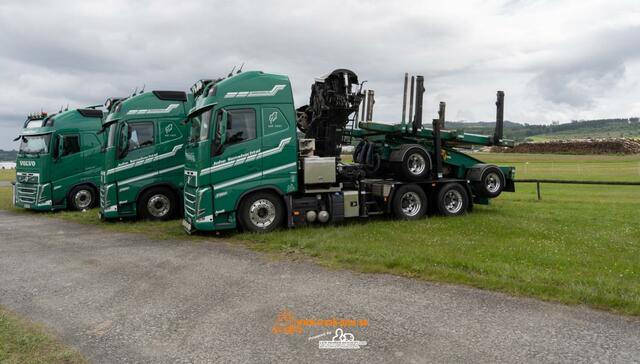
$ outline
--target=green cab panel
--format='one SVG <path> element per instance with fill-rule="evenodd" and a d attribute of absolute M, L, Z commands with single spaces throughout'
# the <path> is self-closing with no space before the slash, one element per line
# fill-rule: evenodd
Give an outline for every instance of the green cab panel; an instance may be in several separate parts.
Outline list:
<path fill-rule="evenodd" d="M 74 187 L 88 184 L 95 192 L 97 198 L 103 161 L 102 150 L 104 136 L 102 132 L 102 111 L 93 109 L 72 109 L 37 119 L 30 118 L 26 122 L 19 138 L 20 144 L 16 165 L 16 182 L 13 201 L 16 206 L 35 210 L 48 211 L 67 208 L 69 194 Z"/>
<path fill-rule="evenodd" d="M 198 136 L 198 141 L 189 144 L 186 151 L 185 168 L 184 225 L 190 230 L 218 230 L 236 227 L 236 212 L 241 199 L 249 193 L 261 190 L 269 190 L 282 196 L 298 191 L 298 180 L 296 118 L 290 82 L 286 76 L 269 74 L 254 71 L 239 74 L 208 85 L 196 98 L 195 106 L 189 116 L 192 134 Z"/>
<path fill-rule="evenodd" d="M 170 188 L 180 200 L 184 184 L 184 156 L 188 133 L 188 126 L 184 123 L 188 110 L 192 107 L 193 99 L 190 95 L 174 91 L 149 91 L 128 98 L 118 100 L 111 104 L 103 125 L 108 135 L 104 158 L 104 169 L 101 174 L 100 191 L 100 202 L 101 216 L 105 218 L 116 218 L 139 215 L 138 203 L 141 196 L 148 188 L 160 186 Z"/>

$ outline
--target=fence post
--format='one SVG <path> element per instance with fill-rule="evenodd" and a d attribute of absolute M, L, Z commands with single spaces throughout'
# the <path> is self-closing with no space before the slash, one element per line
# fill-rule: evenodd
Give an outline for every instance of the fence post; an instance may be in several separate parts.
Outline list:
<path fill-rule="evenodd" d="M 537 199 L 540 200 L 541 200 L 540 181 L 536 181 L 537 195 Z"/>

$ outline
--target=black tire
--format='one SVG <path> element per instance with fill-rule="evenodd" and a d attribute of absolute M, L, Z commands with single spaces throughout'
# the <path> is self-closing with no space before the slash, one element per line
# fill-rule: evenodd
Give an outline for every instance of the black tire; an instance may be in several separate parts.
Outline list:
<path fill-rule="evenodd" d="M 269 232 L 279 228 L 283 225 L 285 214 L 284 205 L 280 197 L 273 193 L 264 191 L 254 193 L 244 198 L 240 204 L 237 214 L 239 223 L 242 230 L 252 232 L 260 233 Z"/>
<path fill-rule="evenodd" d="M 73 188 L 70 192 L 68 198 L 68 206 L 73 210 L 81 211 L 90 209 L 94 207 L 97 203 L 96 192 L 94 188 L 89 185 L 81 185 Z"/>
<path fill-rule="evenodd" d="M 178 208 L 178 205 L 176 195 L 172 190 L 166 187 L 153 187 L 143 193 L 138 201 L 138 213 L 141 218 L 151 220 L 168 220 L 174 217 Z"/>
<path fill-rule="evenodd" d="M 426 214 L 428 205 L 428 199 L 423 189 L 419 186 L 415 184 L 401 185 L 395 192 L 392 203 L 392 210 L 393 214 L 397 219 L 406 220 L 414 220 L 422 218 Z"/>
<path fill-rule="evenodd" d="M 475 193 L 483 197 L 494 198 L 500 195 L 503 190 L 505 186 L 506 182 L 504 175 L 500 169 L 496 166 L 487 166 L 483 171 L 481 176 L 480 181 L 474 182 L 472 186 Z"/>
<path fill-rule="evenodd" d="M 432 167 L 429 155 L 423 149 L 417 148 L 412 148 L 406 152 L 400 165 L 400 173 L 406 180 L 413 181 L 421 181 L 425 179 L 429 176 Z"/>
<path fill-rule="evenodd" d="M 437 195 L 437 207 L 440 214 L 447 216 L 456 216 L 465 214 L 469 206 L 469 196 L 465 187 L 458 183 L 448 183 L 440 188 Z"/>

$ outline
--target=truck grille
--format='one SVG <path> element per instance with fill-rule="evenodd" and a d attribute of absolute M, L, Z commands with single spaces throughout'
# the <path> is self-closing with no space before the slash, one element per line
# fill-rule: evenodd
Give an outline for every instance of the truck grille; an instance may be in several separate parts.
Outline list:
<path fill-rule="evenodd" d="M 29 204 L 35 204 L 37 196 L 38 190 L 38 185 L 28 185 L 20 183 L 16 183 L 16 198 L 17 202 Z"/>
<path fill-rule="evenodd" d="M 184 214 L 186 218 L 193 220 L 195 215 L 196 203 L 196 189 L 193 187 L 188 185 L 184 187 Z"/>
<path fill-rule="evenodd" d="M 17 182 L 22 183 L 29 183 L 38 184 L 39 182 L 39 173 L 18 172 L 16 174 L 16 178 Z"/>

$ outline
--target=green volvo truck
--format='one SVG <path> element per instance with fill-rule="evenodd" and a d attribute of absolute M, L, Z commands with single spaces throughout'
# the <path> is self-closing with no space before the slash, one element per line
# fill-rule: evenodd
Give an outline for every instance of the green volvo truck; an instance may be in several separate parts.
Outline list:
<path fill-rule="evenodd" d="M 447 215 L 459 215 L 471 210 L 474 203 L 486 203 L 504 191 L 513 191 L 514 168 L 488 165 L 457 150 L 459 144 L 506 145 L 511 143 L 500 138 L 442 131 L 435 119 L 433 131 L 422 127 L 422 93 L 416 93 L 416 113 L 412 123 L 413 128 L 387 126 L 366 120 L 359 124 L 364 128 L 346 129 L 348 122 L 356 122 L 359 108 L 363 98 L 362 86 L 354 73 L 348 70 L 337 70 L 316 80 L 313 86 L 309 104 L 295 110 L 290 82 L 287 76 L 254 71 L 235 74 L 223 79 L 198 81 L 191 89 L 195 97 L 195 104 L 189 113 L 190 137 L 185 151 L 184 228 L 188 233 L 195 231 L 212 231 L 239 227 L 247 231 L 264 232 L 283 226 L 291 227 L 317 223 L 338 223 L 347 218 L 391 214 L 401 219 L 418 219 L 432 211 Z M 360 140 L 355 163 L 342 162 L 340 147 L 348 137 Z"/>
<path fill-rule="evenodd" d="M 137 216 L 143 218 L 155 220 L 164 220 L 172 218 L 182 211 L 181 203 L 183 186 L 184 150 L 188 135 L 188 127 L 185 123 L 187 113 L 193 104 L 193 96 L 180 91 L 151 91 L 141 93 L 124 99 L 110 98 L 105 103 L 108 113 L 103 122 L 103 127 L 106 131 L 107 141 L 104 156 L 104 168 L 101 173 L 100 188 L 100 217 L 106 219 Z"/>
<path fill-rule="evenodd" d="M 14 206 L 37 210 L 48 211 L 68 208 L 76 210 L 86 210 L 96 205 L 98 198 L 98 189 L 103 160 L 101 152 L 103 135 L 100 134 L 103 112 L 92 107 L 90 108 L 67 110 L 51 115 L 45 113 L 31 114 L 24 123 L 22 132 L 18 138 L 20 145 L 16 163 L 16 183 L 14 187 Z"/>

